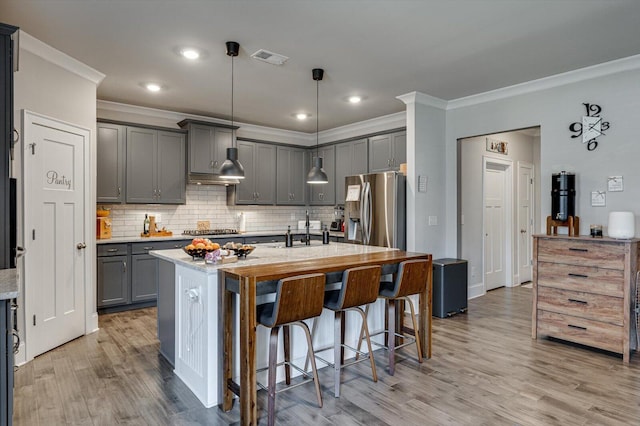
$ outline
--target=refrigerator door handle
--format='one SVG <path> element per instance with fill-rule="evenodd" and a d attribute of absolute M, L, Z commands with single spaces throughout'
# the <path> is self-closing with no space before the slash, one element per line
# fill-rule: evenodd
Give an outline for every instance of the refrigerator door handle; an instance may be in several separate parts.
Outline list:
<path fill-rule="evenodd" d="M 362 238 L 362 244 L 366 245 L 366 232 L 365 234 L 366 218 L 365 212 L 366 208 L 365 206 L 366 190 L 366 185 L 367 185 L 366 181 L 362 187 L 360 206 L 360 222 Z M 357 239 L 357 235 L 354 235 L 354 239 Z"/>
<path fill-rule="evenodd" d="M 365 216 L 365 222 L 363 225 L 363 240 L 364 244 L 368 245 L 370 243 L 372 222 L 372 198 L 371 187 L 369 182 L 365 183 L 363 201 L 363 205 Z"/>

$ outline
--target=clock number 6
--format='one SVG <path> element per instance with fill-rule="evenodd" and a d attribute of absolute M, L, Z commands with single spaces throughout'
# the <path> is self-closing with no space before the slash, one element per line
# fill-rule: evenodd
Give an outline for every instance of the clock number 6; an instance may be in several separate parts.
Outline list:
<path fill-rule="evenodd" d="M 595 138 L 593 138 L 587 142 L 587 147 L 588 151 L 592 151 L 596 149 L 598 145 L 598 143 Z"/>

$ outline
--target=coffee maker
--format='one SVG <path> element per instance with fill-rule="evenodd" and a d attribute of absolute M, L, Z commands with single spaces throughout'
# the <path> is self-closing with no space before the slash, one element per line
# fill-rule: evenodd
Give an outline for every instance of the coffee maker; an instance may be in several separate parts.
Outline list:
<path fill-rule="evenodd" d="M 344 207 L 342 206 L 336 206 L 334 210 L 334 219 L 331 224 L 330 229 L 332 231 L 343 231 L 342 227 L 344 220 Z"/>

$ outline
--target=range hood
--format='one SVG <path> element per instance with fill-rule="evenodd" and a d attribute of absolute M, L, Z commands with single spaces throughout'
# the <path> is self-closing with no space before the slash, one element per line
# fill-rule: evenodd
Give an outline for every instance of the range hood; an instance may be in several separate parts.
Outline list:
<path fill-rule="evenodd" d="M 226 186 L 239 184 L 239 179 L 224 179 L 219 176 L 215 174 L 201 173 L 188 173 L 187 184 L 210 185 L 222 185 Z"/>

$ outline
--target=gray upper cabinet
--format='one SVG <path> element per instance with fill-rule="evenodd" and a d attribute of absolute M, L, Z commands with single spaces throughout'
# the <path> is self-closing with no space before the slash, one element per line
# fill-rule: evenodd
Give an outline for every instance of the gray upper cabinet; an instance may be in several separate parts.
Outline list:
<path fill-rule="evenodd" d="M 236 198 L 231 201 L 237 204 L 264 204 L 266 205 L 275 204 L 276 182 L 276 148 L 274 145 L 245 141 L 237 141 L 238 155 L 238 159 L 244 168 L 245 176 L 235 187 L 229 187 L 230 194 Z"/>
<path fill-rule="evenodd" d="M 126 192 L 126 199 L 128 203 L 143 203 L 176 204 L 185 203 L 186 179 L 185 166 L 186 146 L 184 134 L 144 128 L 127 127 Z"/>
<path fill-rule="evenodd" d="M 368 173 L 368 141 L 366 138 L 336 145 L 336 190 L 336 204 L 344 204 L 345 196 L 345 177 L 350 175 L 363 174 Z"/>
<path fill-rule="evenodd" d="M 219 127 L 189 120 L 183 120 L 179 125 L 188 130 L 188 139 L 189 173 L 219 174 L 220 167 L 226 158 L 226 149 L 232 146 L 234 136 L 232 128 Z"/>
<path fill-rule="evenodd" d="M 276 203 L 279 205 L 304 205 L 306 202 L 306 193 L 305 189 L 306 183 L 306 150 L 297 148 L 278 146 L 276 163 L 277 167 L 276 178 Z"/>
<path fill-rule="evenodd" d="M 96 190 L 97 202 L 115 204 L 125 202 L 125 170 L 126 138 L 125 127 L 121 125 L 106 123 L 97 123 L 98 134 L 97 139 L 97 188 Z"/>
<path fill-rule="evenodd" d="M 328 177 L 328 184 L 308 184 L 310 195 L 310 205 L 334 205 L 336 201 L 336 194 L 335 189 L 336 179 L 335 156 L 335 145 L 332 145 L 319 148 L 319 156 L 323 158 L 323 167 Z M 317 152 L 314 148 L 311 152 L 311 157 L 307 171 L 308 172 L 313 165 L 313 161 L 317 154 Z"/>
<path fill-rule="evenodd" d="M 394 170 L 399 170 L 400 164 L 406 162 L 406 131 L 377 136 L 369 138 L 369 172 L 378 172 Z"/>

